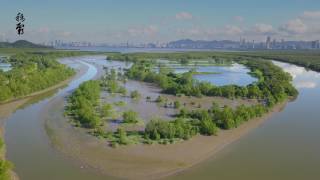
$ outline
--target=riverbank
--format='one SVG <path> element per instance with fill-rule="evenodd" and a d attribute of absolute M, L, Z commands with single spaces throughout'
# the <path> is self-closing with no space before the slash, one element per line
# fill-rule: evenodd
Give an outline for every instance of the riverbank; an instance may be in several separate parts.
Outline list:
<path fill-rule="evenodd" d="M 222 130 L 218 132 L 218 136 L 202 136 L 198 135 L 190 140 L 175 144 L 165 145 L 141 145 L 121 146 L 115 149 L 108 146 L 107 142 L 103 139 L 98 139 L 88 134 L 86 130 L 72 127 L 63 116 L 64 98 L 59 98 L 51 102 L 43 109 L 43 118 L 47 120 L 46 123 L 47 129 L 50 130 L 50 137 L 54 146 L 69 157 L 73 158 L 78 163 L 80 167 L 89 169 L 93 168 L 103 174 L 119 178 L 132 179 L 155 179 L 165 177 L 169 175 L 183 171 L 209 158 L 229 144 L 237 140 L 245 135 L 253 129 L 261 125 L 264 121 L 268 119 L 275 113 L 280 111 L 287 103 L 280 104 L 276 106 L 268 113 L 261 118 L 253 119 L 237 128 L 230 130 Z"/>
<path fill-rule="evenodd" d="M 35 92 L 25 96 L 13 99 L 8 100 L 4 102 L 0 102 L 0 106 L 3 105 L 10 103 L 17 102 L 18 105 L 20 100 L 22 103 L 23 101 L 23 100 L 31 98 L 35 96 L 40 95 L 45 93 L 56 89 L 68 84 L 73 78 L 74 80 L 75 75 L 74 75 L 69 78 L 55 85 L 45 89 Z"/>
<path fill-rule="evenodd" d="M 26 104 L 27 104 L 34 99 L 37 99 L 38 96 L 40 96 L 44 95 L 48 93 L 51 94 L 55 92 L 59 89 L 69 84 L 69 82 L 85 73 L 86 69 L 82 68 L 77 71 L 76 74 L 61 82 L 55 85 L 45 89 L 33 93 L 26 96 L 10 100 L 6 102 L 1 102 L 0 105 L 0 138 L 4 138 L 4 127 L 6 118 L 7 118 L 14 112 L 18 109 Z M 19 178 L 17 174 L 12 170 L 10 173 L 10 178 L 13 180 L 19 180 Z M 6 159 L 6 151 L 4 147 L 4 150 L 0 152 L 0 158 Z"/>
<path fill-rule="evenodd" d="M 2 120 L 6 118 L 13 112 L 18 108 L 24 104 L 29 100 L 34 97 L 47 93 L 51 91 L 54 91 L 65 86 L 70 83 L 73 79 L 76 79 L 83 75 L 86 71 L 87 71 L 88 67 L 84 68 L 82 68 L 78 69 L 74 75 L 63 81 L 57 84 L 47 88 L 30 94 L 26 96 L 10 100 L 9 100 L 5 102 L 0 102 L 0 120 Z M 65 62 L 64 61 L 64 58 L 59 61 L 61 63 Z M 3 127 L 3 122 L 1 121 L 0 127 Z M 101 69 L 101 67 L 98 68 Z"/>

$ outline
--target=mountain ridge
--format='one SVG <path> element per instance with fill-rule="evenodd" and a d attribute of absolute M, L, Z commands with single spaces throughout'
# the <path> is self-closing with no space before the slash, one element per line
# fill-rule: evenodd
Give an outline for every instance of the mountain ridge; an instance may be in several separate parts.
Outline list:
<path fill-rule="evenodd" d="M 19 40 L 12 43 L 8 42 L 0 42 L 0 48 L 50 48 L 52 47 L 36 44 L 26 40 Z"/>

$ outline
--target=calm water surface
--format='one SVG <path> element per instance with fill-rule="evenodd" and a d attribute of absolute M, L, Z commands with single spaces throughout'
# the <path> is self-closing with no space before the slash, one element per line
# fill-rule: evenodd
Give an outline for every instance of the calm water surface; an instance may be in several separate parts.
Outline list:
<path fill-rule="evenodd" d="M 244 66 L 239 64 L 234 64 L 231 66 L 201 66 L 196 68 L 197 72 L 214 72 L 218 74 L 205 74 L 192 76 L 196 79 L 200 81 L 204 81 L 209 82 L 215 85 L 220 86 L 226 85 L 233 84 L 241 86 L 245 86 L 250 84 L 256 81 L 256 79 L 247 73 L 251 71 Z"/>
<path fill-rule="evenodd" d="M 169 67 L 173 69 L 175 73 L 185 73 L 191 71 L 189 70 L 194 70 L 197 72 L 202 72 L 213 73 L 211 74 L 203 74 L 193 75 L 194 79 L 204 82 L 208 82 L 214 85 L 219 86 L 234 84 L 234 85 L 245 86 L 257 81 L 257 79 L 248 74 L 250 70 L 244 66 L 240 64 L 235 63 L 228 65 L 221 65 L 216 66 L 213 64 L 208 64 L 208 61 L 208 60 L 199 61 L 195 61 L 203 64 L 207 64 L 207 65 L 190 65 L 193 63 L 189 63 L 191 64 L 186 66 L 178 63 L 172 63 L 172 61 L 170 61 L 161 59 L 157 61 L 164 64 Z"/>
<path fill-rule="evenodd" d="M 12 69 L 11 64 L 7 63 L 0 63 L 0 70 L 3 70 L 4 72 L 9 71 Z"/>

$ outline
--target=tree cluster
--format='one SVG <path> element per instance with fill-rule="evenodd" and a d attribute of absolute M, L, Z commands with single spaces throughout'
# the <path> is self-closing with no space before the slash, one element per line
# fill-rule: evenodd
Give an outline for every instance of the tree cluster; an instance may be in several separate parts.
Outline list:
<path fill-rule="evenodd" d="M 13 69 L 9 71 L 5 72 L 0 70 L 0 102 L 3 102 L 18 98 L 23 97 L 30 94 L 44 89 L 54 85 L 66 79 L 74 74 L 74 72 L 72 69 L 65 66 L 56 61 L 57 55 L 43 54 L 36 54 L 24 53 L 22 54 L 18 54 L 10 57 L 8 61 L 12 65 Z M 63 56 L 59 55 L 58 57 Z"/>
<path fill-rule="evenodd" d="M 159 119 L 153 119 L 147 123 L 144 133 L 144 137 L 147 139 L 156 140 L 164 139 L 168 139 L 171 140 L 176 138 L 181 139 L 185 139 L 185 140 L 190 138 L 198 133 L 198 129 L 197 128 L 193 123 L 193 122 L 183 118 L 179 118 L 173 121 L 167 121 Z"/>
<path fill-rule="evenodd" d="M 167 73 L 162 73 L 161 66 L 159 72 L 154 71 L 150 62 L 142 61 L 137 62 L 128 70 L 126 74 L 129 78 L 141 81 L 149 82 L 157 84 L 162 88 L 164 93 L 177 95 L 178 94 L 184 94 L 188 96 L 219 96 L 233 99 L 234 98 L 246 98 L 263 100 L 268 106 L 272 106 L 275 104 L 284 100 L 289 96 L 296 97 L 298 92 L 291 83 L 292 79 L 290 75 L 282 70 L 281 68 L 276 66 L 272 63 L 264 60 L 255 60 L 252 59 L 239 61 L 239 62 L 250 68 L 253 75 L 258 78 L 258 81 L 246 86 L 229 85 L 221 86 L 216 86 L 206 82 L 200 82 L 193 79 L 192 72 L 189 72 L 181 74 L 176 74 L 171 72 Z"/>
<path fill-rule="evenodd" d="M 75 90 L 69 98 L 69 104 L 68 108 L 69 114 L 73 116 L 74 117 L 73 119 L 82 126 L 88 128 L 95 128 L 99 127 L 102 123 L 100 117 L 97 112 L 96 109 L 96 105 L 97 107 L 100 97 L 100 83 L 101 82 L 92 80 L 83 83 Z M 109 114 L 111 108 L 107 106 L 103 109 L 104 113 Z"/>

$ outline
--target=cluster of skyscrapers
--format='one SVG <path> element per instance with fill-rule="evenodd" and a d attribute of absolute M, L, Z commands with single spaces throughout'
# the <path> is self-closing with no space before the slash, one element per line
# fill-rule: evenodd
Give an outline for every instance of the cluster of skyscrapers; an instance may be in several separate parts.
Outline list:
<path fill-rule="evenodd" d="M 279 42 L 276 38 L 272 39 L 271 36 L 267 36 L 266 41 L 257 43 L 254 40 L 250 42 L 251 41 L 246 41 L 246 39 L 244 38 L 240 38 L 240 42 L 239 47 L 241 49 L 264 49 L 275 50 L 298 49 L 320 49 L 320 45 L 319 40 L 311 41 L 286 41 L 283 39 L 282 38 Z"/>
<path fill-rule="evenodd" d="M 315 40 L 317 41 L 312 41 L 311 43 L 312 45 L 311 44 L 312 48 L 313 49 L 320 49 L 320 45 L 319 40 Z"/>

